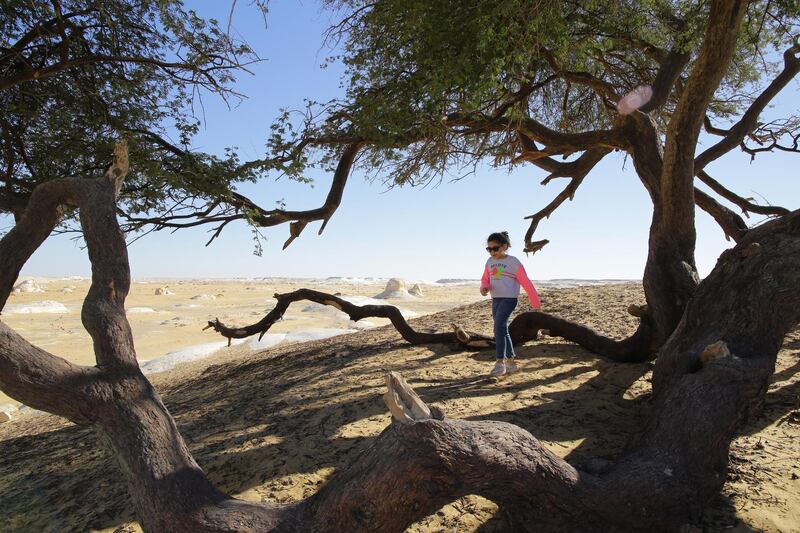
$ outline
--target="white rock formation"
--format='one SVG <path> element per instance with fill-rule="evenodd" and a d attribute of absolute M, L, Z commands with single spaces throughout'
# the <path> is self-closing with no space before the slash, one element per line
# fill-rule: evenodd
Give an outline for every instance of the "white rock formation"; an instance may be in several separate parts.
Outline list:
<path fill-rule="evenodd" d="M 421 288 L 419 284 L 416 284 L 408 291 L 410 295 L 417 297 L 423 297 L 423 293 Z"/>
<path fill-rule="evenodd" d="M 126 314 L 134 314 L 151 313 L 155 313 L 155 310 L 151 308 L 147 307 L 131 307 L 126 310 Z"/>
<path fill-rule="evenodd" d="M 17 411 L 17 407 L 12 404 L 2 404 L 0 407 L 0 423 L 8 422 L 13 419 L 14 415 Z"/>
<path fill-rule="evenodd" d="M 388 281 L 385 289 L 379 294 L 374 297 L 380 299 L 396 298 L 403 299 L 412 298 L 407 289 L 405 282 L 401 279 L 393 278 Z"/>
<path fill-rule="evenodd" d="M 59 302 L 50 300 L 44 300 L 46 301 L 33 302 L 26 304 L 9 305 L 4 310 L 4 314 L 21 314 L 44 313 L 68 313 L 69 311 L 66 306 Z"/>
<path fill-rule="evenodd" d="M 40 286 L 33 280 L 27 280 L 20 283 L 14 287 L 12 292 L 17 293 L 39 293 L 44 292 L 44 289 Z"/>
<path fill-rule="evenodd" d="M 157 295 L 174 295 L 174 292 L 172 291 L 167 287 L 158 287 L 160 288 L 156 288 L 154 294 Z"/>

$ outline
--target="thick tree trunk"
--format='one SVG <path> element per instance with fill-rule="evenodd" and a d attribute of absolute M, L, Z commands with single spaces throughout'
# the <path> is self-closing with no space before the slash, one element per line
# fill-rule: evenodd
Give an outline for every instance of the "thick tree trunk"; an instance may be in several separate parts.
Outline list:
<path fill-rule="evenodd" d="M 174 532 L 267 531 L 275 527 L 281 516 L 277 508 L 234 500 L 214 487 L 192 457 L 172 418 L 148 380 L 136 368 L 131 371 L 105 375 L 103 380 L 93 386 L 93 392 L 96 396 L 94 427 L 113 454 L 126 476 L 137 516 L 146 531 L 161 532 Z"/>
<path fill-rule="evenodd" d="M 707 107 L 730 64 L 739 30 L 748 2 L 743 0 L 718 0 L 711 3 L 709 21 L 701 49 L 666 132 L 662 169 L 659 182 L 659 201 L 655 203 L 650 235 L 648 258 L 643 281 L 654 326 L 654 341 L 659 347 L 674 331 L 699 282 L 694 256 L 696 237 L 694 187 L 694 158 L 700 131 Z"/>

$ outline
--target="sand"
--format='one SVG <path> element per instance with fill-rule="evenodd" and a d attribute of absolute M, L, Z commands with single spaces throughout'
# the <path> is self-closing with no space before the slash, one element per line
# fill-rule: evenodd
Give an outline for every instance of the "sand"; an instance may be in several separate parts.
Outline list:
<path fill-rule="evenodd" d="M 224 339 L 212 330 L 202 331 L 207 321 L 217 318 L 229 325 L 244 325 L 256 322 L 275 306 L 274 294 L 287 292 L 306 287 L 353 299 L 355 303 L 387 303 L 398 306 L 410 317 L 435 312 L 481 299 L 476 283 L 422 284 L 423 297 L 392 298 L 378 301 L 366 301 L 383 291 L 387 280 L 369 282 L 361 279 L 304 280 L 276 278 L 263 280 L 146 280 L 133 282 L 126 303 L 127 314 L 132 330 L 138 359 L 144 367 L 148 362 L 176 351 L 207 351 L 211 344 L 220 342 Z M 30 278 L 18 283 L 31 282 L 43 292 L 19 292 L 11 295 L 1 319 L 32 343 L 54 354 L 79 364 L 95 365 L 91 339 L 81 323 L 80 309 L 91 282 L 86 279 L 60 279 Z M 353 324 L 346 315 L 331 308 L 308 302 L 299 302 L 291 305 L 284 318 L 270 329 L 271 334 L 295 333 L 289 341 L 325 336 L 323 329 L 337 330 L 358 329 L 386 325 L 390 321 L 378 318 Z M 0 406 L 20 404 L 0 392 Z M 165 289 L 169 294 L 156 295 L 156 291 Z"/>
<path fill-rule="evenodd" d="M 335 470 L 353 462 L 391 420 L 381 399 L 384 373 L 399 370 L 425 401 L 440 406 L 450 418 L 505 420 L 527 429 L 552 451 L 577 465 L 591 456 L 613 458 L 644 419 L 650 387 L 651 364 L 623 365 L 606 362 L 563 340 L 549 337 L 517 348 L 521 372 L 493 384 L 484 379 L 493 361 L 492 351 L 466 352 L 452 345 L 410 346 L 390 327 L 381 327 L 332 338 L 252 352 L 243 344 L 151 377 L 201 466 L 221 489 L 251 501 L 293 502 L 313 494 Z M 23 417 L 0 426 L 0 531 L 138 531 L 121 473 L 91 432 L 49 415 Z M 800 412 L 796 403 L 800 389 L 800 329 L 789 334 L 779 357 L 762 414 L 743 428 L 731 447 L 731 471 L 720 496 L 710 505 L 698 527 L 708 531 L 800 531 Z M 634 330 L 635 320 L 624 312 L 628 304 L 644 302 L 639 285 L 540 291 L 545 309 L 619 338 Z M 490 501 L 469 495 L 408 528 L 411 532 L 508 530 L 504 514 Z M 488 300 L 413 319 L 411 324 L 418 329 L 446 331 L 452 321 L 488 335 L 491 331 Z M 264 310 L 273 289 L 236 290 L 253 307 L 237 306 L 228 283 L 203 289 L 202 293 L 227 295 L 209 302 L 204 314 L 165 313 L 202 322 L 215 305 L 228 304 L 231 317 Z M 131 299 L 137 306 L 164 309 L 164 297 L 150 297 L 150 286 L 139 295 L 135 286 Z M 433 288 L 422 287 L 430 310 L 449 301 L 445 295 L 437 300 Z M 178 283 L 170 286 L 180 298 L 194 296 L 199 287 Z M 202 342 L 195 323 L 181 327 L 194 345 Z M 59 328 L 74 329 L 63 319 L 49 332 L 53 342 L 62 336 Z M 147 346 L 147 336 L 169 339 L 174 333 L 156 333 L 158 326 L 140 340 Z M 363 296 L 376 295 L 375 287 L 361 287 Z M 476 299 L 473 288 L 464 287 L 463 297 Z M 144 312 L 128 315 L 134 320 L 150 316 Z M 50 294 L 24 294 L 54 301 Z M 396 305 L 414 309 L 405 299 Z M 449 289 L 442 292 L 452 295 L 462 289 Z"/>

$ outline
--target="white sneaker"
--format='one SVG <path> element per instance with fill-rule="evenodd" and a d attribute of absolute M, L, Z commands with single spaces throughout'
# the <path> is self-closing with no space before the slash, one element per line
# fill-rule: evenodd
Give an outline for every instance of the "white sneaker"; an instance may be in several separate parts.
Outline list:
<path fill-rule="evenodd" d="M 515 373 L 519 371 L 519 369 L 514 359 L 510 359 L 506 360 L 505 365 L 505 370 L 507 374 L 511 374 Z"/>
<path fill-rule="evenodd" d="M 500 360 L 496 362 L 496 363 L 493 369 L 491 370 L 490 375 L 492 377 L 498 377 L 504 375 L 506 372 L 506 364 Z"/>

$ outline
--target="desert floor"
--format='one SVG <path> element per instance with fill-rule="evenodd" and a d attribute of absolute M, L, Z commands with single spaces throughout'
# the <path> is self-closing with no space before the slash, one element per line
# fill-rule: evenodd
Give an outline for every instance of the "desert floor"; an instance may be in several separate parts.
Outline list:
<path fill-rule="evenodd" d="M 453 345 L 409 346 L 389 325 L 326 339 L 253 351 L 242 344 L 150 377 L 175 418 L 197 461 L 222 490 L 252 501 L 291 502 L 311 495 L 337 470 L 358 459 L 359 455 L 391 421 L 382 398 L 385 372 L 399 370 L 426 403 L 439 405 L 449 418 L 505 420 L 527 429 L 552 451 L 578 466 L 591 457 L 613 458 L 646 417 L 652 364 L 611 364 L 562 339 L 548 337 L 516 348 L 522 371 L 495 383 L 484 379 L 494 359 L 491 351 L 470 352 Z M 137 531 L 123 476 L 90 429 L 80 428 L 54 416 L 28 413 L 0 426 L 0 531 Z M 697 527 L 707 531 L 800 531 L 800 334 L 798 328 L 786 337 L 761 415 L 747 423 L 731 446 L 731 469 L 720 496 L 711 503 Z M 154 289 L 168 284 L 134 284 L 128 307 L 150 307 L 154 312 L 129 313 L 141 360 L 192 345 L 219 341 L 214 333 L 199 331 L 206 319 L 215 317 L 238 324 L 257 321 L 270 306 L 270 294 L 288 289 L 268 282 L 175 282 L 169 284 L 174 296 L 154 296 Z M 644 302 L 640 284 L 541 291 L 544 309 L 620 339 L 634 330 L 636 321 L 624 312 L 629 304 Z M 388 301 L 421 314 L 446 309 L 410 321 L 419 330 L 446 331 L 454 321 L 473 331 L 491 334 L 490 303 L 476 295 L 476 287 L 423 287 L 424 298 Z M 63 316 L 4 315 L 2 319 L 35 343 L 74 360 L 90 363 L 89 346 L 74 312 Z M 470 496 L 454 502 L 408 529 L 414 531 L 508 531 L 505 512 L 486 499 Z M 298 305 L 295 318 L 280 323 L 275 327 L 345 327 L 340 318 Z M 9 303 L 58 299 L 68 307 L 80 304 L 79 291 L 64 293 L 17 295 Z M 331 292 L 374 296 L 382 286 L 328 287 Z"/>

